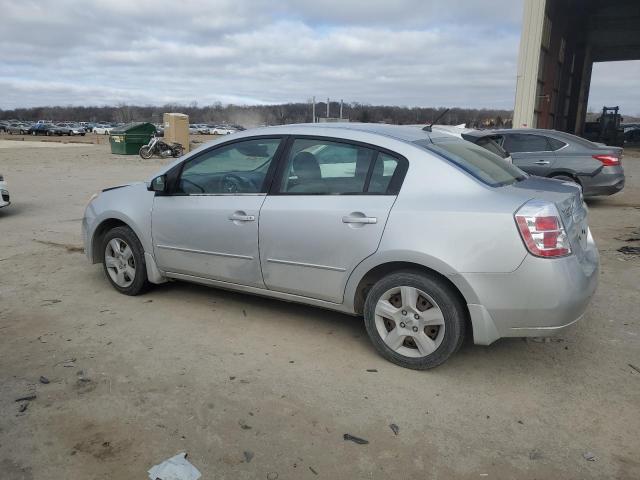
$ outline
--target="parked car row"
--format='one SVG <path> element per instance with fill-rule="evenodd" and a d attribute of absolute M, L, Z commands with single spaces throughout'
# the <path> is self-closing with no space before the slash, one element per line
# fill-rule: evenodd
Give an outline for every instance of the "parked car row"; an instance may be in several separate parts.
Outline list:
<path fill-rule="evenodd" d="M 228 135 L 234 133 L 238 131 L 244 130 L 244 128 L 238 125 L 232 126 L 209 124 L 189 124 L 189 133 L 192 134 L 215 135 Z"/>

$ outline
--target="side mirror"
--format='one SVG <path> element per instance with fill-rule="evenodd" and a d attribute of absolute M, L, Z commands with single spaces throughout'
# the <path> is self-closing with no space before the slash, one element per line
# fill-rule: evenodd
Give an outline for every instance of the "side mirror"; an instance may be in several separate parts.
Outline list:
<path fill-rule="evenodd" d="M 150 183 L 147 190 L 162 193 L 166 193 L 167 187 L 167 178 L 164 174 L 154 178 Z"/>

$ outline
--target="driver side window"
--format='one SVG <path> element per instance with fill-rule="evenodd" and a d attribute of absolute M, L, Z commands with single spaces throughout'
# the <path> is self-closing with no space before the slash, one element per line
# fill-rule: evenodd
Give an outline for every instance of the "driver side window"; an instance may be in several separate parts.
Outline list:
<path fill-rule="evenodd" d="M 177 184 L 176 194 L 225 194 L 266 193 L 265 184 L 267 173 L 282 139 L 276 138 L 266 138 L 241 141 L 213 149 L 185 162 L 183 169 Z"/>

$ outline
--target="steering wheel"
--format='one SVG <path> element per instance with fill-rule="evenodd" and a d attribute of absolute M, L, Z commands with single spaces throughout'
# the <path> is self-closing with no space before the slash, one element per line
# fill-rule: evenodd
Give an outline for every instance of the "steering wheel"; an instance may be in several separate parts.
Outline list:
<path fill-rule="evenodd" d="M 248 182 L 240 177 L 234 174 L 227 174 L 222 178 L 221 183 L 222 191 L 225 193 L 236 193 L 240 192 L 245 189 L 244 187 L 248 185 Z"/>

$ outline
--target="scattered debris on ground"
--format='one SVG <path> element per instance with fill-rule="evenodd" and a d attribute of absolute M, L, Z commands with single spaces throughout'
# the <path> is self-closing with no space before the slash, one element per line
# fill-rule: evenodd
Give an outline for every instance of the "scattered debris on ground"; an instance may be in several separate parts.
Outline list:
<path fill-rule="evenodd" d="M 244 451 L 243 454 L 246 462 L 249 463 L 250 463 L 254 456 L 254 453 L 251 451 Z"/>
<path fill-rule="evenodd" d="M 83 253 L 85 249 L 81 246 L 63 243 L 59 243 L 45 240 L 33 239 L 33 241 L 44 245 L 52 246 L 66 249 L 67 253 Z"/>
<path fill-rule="evenodd" d="M 393 432 L 396 436 L 399 434 L 399 426 L 394 423 L 391 423 L 389 426 Z"/>
<path fill-rule="evenodd" d="M 372 373 L 376 373 L 379 371 L 376 369 L 368 369 L 365 371 Z"/>
<path fill-rule="evenodd" d="M 583 458 L 588 461 L 592 461 L 592 462 L 596 460 L 596 456 L 591 452 L 586 452 L 584 453 L 583 454 Z"/>
<path fill-rule="evenodd" d="M 15 402 L 30 401 L 34 400 L 38 397 L 37 396 L 36 394 L 31 394 L 29 395 L 28 395 L 15 399 Z"/>
<path fill-rule="evenodd" d="M 634 365 L 629 363 L 628 366 L 637 372 L 640 373 L 640 368 Z"/>
<path fill-rule="evenodd" d="M 313 467 L 309 466 L 309 470 L 315 475 L 318 475 L 318 473 Z"/>
<path fill-rule="evenodd" d="M 201 474 L 199 470 L 187 460 L 187 453 L 179 453 L 179 454 L 159 464 L 152 467 L 148 472 L 150 480 L 196 480 L 200 478 Z"/>
<path fill-rule="evenodd" d="M 618 248 L 618 251 L 624 254 L 629 255 L 640 255 L 640 247 L 632 246 L 625 246 Z"/>
<path fill-rule="evenodd" d="M 342 438 L 346 441 L 351 441 L 357 444 L 363 445 L 368 444 L 369 444 L 369 441 L 365 439 L 351 435 L 352 434 L 345 433 Z"/>
<path fill-rule="evenodd" d="M 543 457 L 542 453 L 538 450 L 537 449 L 533 449 L 529 454 L 529 459 L 532 460 L 538 460 L 542 458 Z"/>
<path fill-rule="evenodd" d="M 50 382 L 50 380 L 46 377 L 44 376 L 40 376 L 39 381 L 42 384 L 49 384 Z"/>

